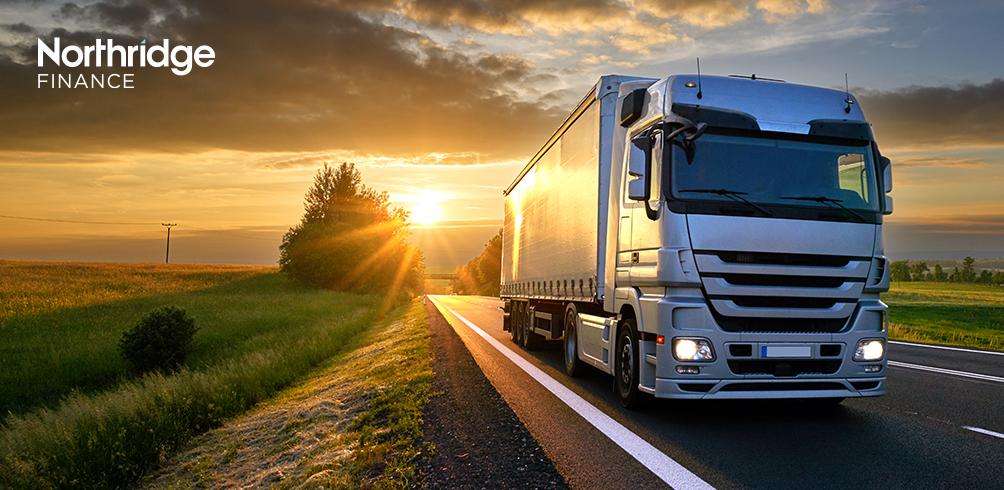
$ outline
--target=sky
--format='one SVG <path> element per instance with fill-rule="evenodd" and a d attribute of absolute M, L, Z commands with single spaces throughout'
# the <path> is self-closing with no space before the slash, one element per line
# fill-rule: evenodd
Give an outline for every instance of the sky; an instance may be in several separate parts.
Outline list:
<path fill-rule="evenodd" d="M 106 0 L 102 1 L 0 0 L 0 259 L 151 262 L 164 260 L 167 224 L 171 222 L 171 262 L 276 264 L 281 236 L 301 219 L 304 195 L 322 164 L 355 163 L 368 187 L 388 192 L 394 205 L 419 212 L 438 205 L 439 220 L 413 223 L 411 241 L 424 250 L 428 266 L 455 267 L 477 255 L 502 224 L 502 192 L 599 76 L 613 73 L 657 78 L 696 71 L 697 57 L 705 75 L 753 74 L 795 83 L 844 89 L 845 76 L 873 127 L 881 151 L 893 160 L 895 212 L 885 220 L 886 254 L 897 259 L 1004 256 L 1004 30 L 1004 1 L 668 0 Z M 96 67 L 38 66 L 38 39 L 51 48 L 57 36 L 63 45 L 93 46 L 98 38 L 122 45 L 211 46 L 214 63 L 177 76 L 169 67 Z M 128 74 L 133 88 L 52 88 L 38 76 Z"/>

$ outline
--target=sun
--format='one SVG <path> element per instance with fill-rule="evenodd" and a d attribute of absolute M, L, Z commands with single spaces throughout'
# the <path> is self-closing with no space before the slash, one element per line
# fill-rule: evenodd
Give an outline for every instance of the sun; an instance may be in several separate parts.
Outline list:
<path fill-rule="evenodd" d="M 441 214 L 441 209 L 437 202 L 442 201 L 442 197 L 437 193 L 433 192 L 423 192 L 414 198 L 415 205 L 411 212 L 411 218 L 414 223 L 419 224 L 431 224 L 440 220 Z"/>
<path fill-rule="evenodd" d="M 441 215 L 441 210 L 439 206 L 432 202 L 420 202 L 413 210 L 411 215 L 414 222 L 422 224 L 430 224 L 438 221 Z"/>

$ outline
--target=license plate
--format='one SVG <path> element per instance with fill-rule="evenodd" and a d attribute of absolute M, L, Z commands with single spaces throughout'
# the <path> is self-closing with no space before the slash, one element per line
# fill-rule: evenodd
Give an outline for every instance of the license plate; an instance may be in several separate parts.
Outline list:
<path fill-rule="evenodd" d="M 810 345 L 763 345 L 761 348 L 761 358 L 811 358 L 813 353 Z"/>

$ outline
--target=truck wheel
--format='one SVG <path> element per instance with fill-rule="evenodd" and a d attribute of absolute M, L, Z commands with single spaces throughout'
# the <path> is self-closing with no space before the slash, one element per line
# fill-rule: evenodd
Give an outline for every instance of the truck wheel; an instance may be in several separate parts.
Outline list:
<path fill-rule="evenodd" d="M 518 344 L 519 316 L 519 303 L 515 301 L 511 303 L 510 308 L 509 326 L 510 330 L 510 340 L 514 343 Z"/>
<path fill-rule="evenodd" d="M 519 302 L 516 306 L 513 329 L 513 340 L 516 344 L 521 346 L 523 342 L 524 318 L 525 303 Z"/>
<path fill-rule="evenodd" d="M 528 303 L 523 316 L 524 319 L 522 344 L 525 349 L 531 351 L 539 349 L 541 346 L 543 339 L 539 334 L 535 333 L 532 329 L 533 322 L 531 316 L 531 312 Z"/>
<path fill-rule="evenodd" d="M 637 338 L 634 318 L 628 318 L 622 323 L 617 335 L 615 357 L 615 384 L 617 393 L 621 403 L 626 408 L 634 408 L 638 407 L 641 394 L 638 388 L 639 380 L 639 344 Z"/>
<path fill-rule="evenodd" d="M 577 355 L 579 347 L 579 340 L 577 334 L 577 309 L 574 303 L 568 306 L 564 320 L 563 341 L 563 347 L 565 366 L 565 371 L 568 376 L 573 377 L 582 372 L 582 364 Z"/>

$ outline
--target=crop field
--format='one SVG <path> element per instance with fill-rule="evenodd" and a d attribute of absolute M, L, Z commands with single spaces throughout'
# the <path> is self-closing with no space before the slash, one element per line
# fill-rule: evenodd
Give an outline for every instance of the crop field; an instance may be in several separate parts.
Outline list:
<path fill-rule="evenodd" d="M 154 264 L 95 264 L 0 261 L 0 379 L 0 487 L 117 487 L 135 480 L 157 458 L 173 452 L 191 437 L 264 400 L 339 351 L 349 340 L 370 327 L 386 306 L 382 298 L 300 288 L 277 273 L 276 267 Z M 149 310 L 168 305 L 185 308 L 198 327 L 193 350 L 179 374 L 132 377 L 117 352 L 118 340 Z"/>
<path fill-rule="evenodd" d="M 890 307 L 890 338 L 912 341 L 957 345 L 1000 350 L 1004 350 L 1004 289 L 999 287 L 964 284 L 925 282 L 907 282 L 903 283 L 893 283 L 890 292 L 882 294 L 882 300 Z"/>

